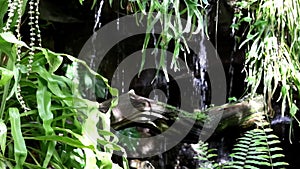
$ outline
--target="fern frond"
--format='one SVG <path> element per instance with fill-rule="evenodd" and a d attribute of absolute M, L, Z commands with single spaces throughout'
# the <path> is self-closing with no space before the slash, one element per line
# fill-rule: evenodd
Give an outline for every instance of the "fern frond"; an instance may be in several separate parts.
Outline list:
<path fill-rule="evenodd" d="M 209 149 L 208 147 L 208 143 L 205 143 L 201 141 L 200 140 L 198 144 L 192 144 L 192 148 L 196 151 L 197 155 L 197 157 L 196 157 L 199 161 L 198 167 L 200 167 L 197 169 L 213 169 L 220 168 L 218 164 L 213 160 L 211 159 L 217 156 L 217 154 L 213 153 L 217 150 L 213 149 Z"/>
<path fill-rule="evenodd" d="M 275 144 L 280 143 L 277 136 L 271 133 L 272 129 L 268 128 L 264 129 L 261 125 L 260 128 L 253 129 L 245 133 L 242 137 L 238 139 L 238 142 L 234 145 L 233 152 L 230 156 L 234 159 L 230 162 L 224 165 L 223 168 L 243 168 L 258 169 L 264 166 L 273 167 L 284 167 L 289 164 L 281 161 L 284 156 L 280 151 L 283 150 Z"/>

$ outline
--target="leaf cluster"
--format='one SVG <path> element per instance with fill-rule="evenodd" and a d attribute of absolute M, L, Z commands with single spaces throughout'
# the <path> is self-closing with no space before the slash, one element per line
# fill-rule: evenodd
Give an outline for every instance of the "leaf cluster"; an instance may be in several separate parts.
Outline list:
<path fill-rule="evenodd" d="M 299 22 L 300 1 L 296 0 L 277 1 L 267 0 L 259 1 L 255 0 L 245 1 L 236 2 L 236 14 L 237 22 L 232 25 L 236 30 L 245 29 L 242 37 L 244 40 L 240 43 L 240 47 L 245 47 L 247 52 L 246 57 L 245 68 L 247 75 L 248 88 L 249 88 L 252 95 L 259 91 L 259 87 L 262 86 L 262 91 L 267 101 L 271 116 L 272 114 L 271 102 L 275 92 L 280 90 L 280 96 L 276 99 L 282 101 L 282 117 L 289 109 L 289 114 L 300 124 L 299 120 L 295 116 L 298 110 L 297 106 L 294 102 L 294 96 L 300 94 L 299 72 L 300 68 L 299 59 L 300 42 L 299 39 L 300 35 Z M 246 29 L 242 26 L 242 25 L 246 25 Z"/>
<path fill-rule="evenodd" d="M 113 151 L 122 151 L 124 154 L 123 164 L 125 168 L 128 167 L 125 153 L 122 147 L 117 144 L 118 140 L 116 136 L 110 132 L 109 126 L 110 122 L 110 112 L 113 106 L 117 105 L 117 91 L 109 86 L 107 80 L 89 68 L 84 61 L 80 60 L 69 55 L 56 53 L 41 47 L 30 47 L 12 32 L 18 32 L 15 24 L 19 22 L 11 22 L 8 28 L 11 31 L 0 31 L 0 95 L 1 99 L 0 112 L 0 168 L 55 168 L 59 169 L 72 168 L 120 168 L 118 165 L 112 162 L 111 158 Z M 96 82 L 102 90 L 108 90 L 114 98 L 110 111 L 105 114 L 98 111 L 99 103 L 88 99 L 84 92 L 79 86 L 84 85 L 90 92 L 96 93 Z M 3 12 L 1 9 L 1 20 L 5 14 L 10 4 L 0 0 L 0 5 L 4 5 Z M 22 9 L 26 7 L 28 1 L 21 1 Z M 0 26 L 8 25 L 3 19 Z M 14 14 L 15 18 L 21 18 L 18 14 Z"/>
<path fill-rule="evenodd" d="M 264 129 L 265 128 L 256 128 L 258 129 L 253 129 L 246 132 L 243 136 L 239 138 L 233 149 L 233 153 L 230 155 L 233 159 L 232 161 L 224 165 L 224 168 L 247 168 L 258 169 L 263 167 L 278 168 L 283 168 L 289 164 L 280 160 L 285 156 L 279 152 L 283 150 L 277 146 L 280 142 L 277 136 L 271 133 L 272 129 L 268 128 Z"/>

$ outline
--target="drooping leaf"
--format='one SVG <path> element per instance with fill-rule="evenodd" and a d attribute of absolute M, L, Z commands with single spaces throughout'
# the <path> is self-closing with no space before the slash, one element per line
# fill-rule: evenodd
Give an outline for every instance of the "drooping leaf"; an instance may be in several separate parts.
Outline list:
<path fill-rule="evenodd" d="M 52 130 L 51 124 L 53 120 L 53 115 L 50 109 L 51 107 L 51 94 L 47 89 L 47 87 L 43 82 L 39 81 L 39 84 L 38 89 L 36 94 L 37 102 L 37 106 L 39 115 L 41 118 L 43 122 L 43 126 L 45 130 L 46 135 L 51 135 L 53 132 L 53 128 Z"/>
<path fill-rule="evenodd" d="M 55 133 L 54 132 L 51 126 L 53 119 L 53 115 L 51 111 L 51 94 L 47 89 L 47 88 L 46 84 L 41 81 L 39 81 L 38 85 L 38 89 L 36 93 L 37 103 L 38 112 L 43 122 L 43 127 L 45 131 L 46 135 L 52 135 Z M 54 151 L 56 143 L 52 141 L 51 141 L 47 143 L 47 149 L 46 156 L 43 163 L 43 167 L 47 167 L 50 161 Z"/>
<path fill-rule="evenodd" d="M 0 120 L 0 147 L 3 155 L 4 155 L 6 146 L 7 130 L 7 128 L 3 120 Z"/>
<path fill-rule="evenodd" d="M 6 84 L 13 76 L 13 72 L 9 70 L 2 67 L 0 67 L 0 73 L 1 77 L 0 82 L 0 86 L 2 86 Z"/>
<path fill-rule="evenodd" d="M 25 141 L 22 134 L 21 127 L 20 116 L 19 112 L 17 108 L 10 108 L 8 109 L 9 113 L 11 126 L 11 131 L 12 137 L 14 141 L 14 156 L 16 163 L 16 169 L 22 169 L 22 167 L 24 163 L 27 156 L 27 151 Z"/>
<path fill-rule="evenodd" d="M 63 59 L 62 57 L 56 54 L 55 53 L 45 49 L 42 50 L 42 51 L 49 64 L 49 72 L 52 73 L 53 73 L 61 66 Z"/>
<path fill-rule="evenodd" d="M 1 38 L 2 38 L 6 41 L 10 43 L 19 45 L 24 47 L 29 48 L 24 42 L 17 39 L 12 33 L 13 32 L 2 32 L 4 33 L 0 33 Z"/>
<path fill-rule="evenodd" d="M 54 135 L 50 135 L 52 136 L 43 136 L 27 137 L 23 137 L 27 140 L 32 140 L 49 141 L 55 141 L 63 143 L 69 145 L 73 147 L 82 148 L 91 148 L 90 146 L 86 146 L 84 145 L 79 141 L 75 139 L 73 139 L 69 137 L 60 136 Z"/>

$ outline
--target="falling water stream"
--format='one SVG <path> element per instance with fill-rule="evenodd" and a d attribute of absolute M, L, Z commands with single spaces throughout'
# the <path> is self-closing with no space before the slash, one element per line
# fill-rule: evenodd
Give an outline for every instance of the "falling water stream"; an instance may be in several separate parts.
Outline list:
<path fill-rule="evenodd" d="M 194 74 L 195 76 L 193 80 L 193 85 L 195 89 L 194 95 L 200 96 L 199 105 L 199 109 L 201 110 L 205 110 L 207 107 L 206 103 L 208 99 L 207 97 L 208 87 L 208 83 L 206 77 L 205 78 L 207 71 L 207 54 L 206 47 L 205 43 L 206 37 L 204 29 L 203 28 L 200 32 L 200 35 L 201 39 L 199 42 L 199 51 L 197 55 L 197 57 L 195 57 L 194 64 L 195 68 L 194 69 Z"/>
<path fill-rule="evenodd" d="M 204 42 L 205 35 L 204 31 L 205 30 L 201 31 L 201 40 L 199 44 L 200 45 L 200 49 L 198 55 L 198 59 L 199 59 L 196 65 L 196 70 L 199 71 L 200 75 L 199 82 L 196 83 L 197 87 L 199 87 L 201 92 L 201 97 L 199 105 L 201 110 L 204 110 L 206 107 L 206 99 L 207 101 L 206 95 L 208 88 L 207 80 L 205 79 L 205 75 L 207 71 L 207 55 L 206 48 Z"/>
<path fill-rule="evenodd" d="M 104 0 L 101 0 L 99 6 L 97 10 L 95 10 L 95 23 L 93 28 L 92 41 L 92 50 L 93 50 L 90 60 L 90 65 L 89 65 L 91 69 L 95 70 L 96 69 L 94 60 L 95 60 L 96 55 L 96 51 L 95 42 L 97 36 L 97 32 L 96 32 L 101 26 L 101 14 L 104 2 Z"/>
<path fill-rule="evenodd" d="M 235 34 L 235 29 L 232 27 L 230 36 L 234 38 L 234 42 L 233 49 L 230 55 L 230 60 L 229 75 L 230 80 L 229 85 L 228 97 L 231 97 L 232 95 L 232 90 L 234 75 L 234 65 L 233 67 L 234 59 L 234 55 L 236 51 L 237 47 L 237 40 Z M 237 19 L 236 16 L 234 16 L 232 21 L 233 25 L 235 23 Z"/>

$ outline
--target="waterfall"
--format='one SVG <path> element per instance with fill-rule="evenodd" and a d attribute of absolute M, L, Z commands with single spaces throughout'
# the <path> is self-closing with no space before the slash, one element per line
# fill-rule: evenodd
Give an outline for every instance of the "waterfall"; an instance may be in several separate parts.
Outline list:
<path fill-rule="evenodd" d="M 93 28 L 92 41 L 92 51 L 93 51 L 91 56 L 90 57 L 90 65 L 89 65 L 91 69 L 95 70 L 95 65 L 94 61 L 96 56 L 96 50 L 95 43 L 94 43 L 97 37 L 97 32 L 96 32 L 101 26 L 101 14 L 104 2 L 104 0 L 101 0 L 99 5 L 98 9 L 95 10 L 95 23 Z"/>
<path fill-rule="evenodd" d="M 195 76 L 193 80 L 193 84 L 196 90 L 195 94 L 199 95 L 200 93 L 201 98 L 199 102 L 199 107 L 202 111 L 203 110 L 207 108 L 206 103 L 207 100 L 206 95 L 208 90 L 208 86 L 207 81 L 205 78 L 205 74 L 207 73 L 207 56 L 206 47 L 204 43 L 205 39 L 204 38 L 206 37 L 203 29 L 201 32 L 201 39 L 199 43 L 199 51 L 197 56 L 195 59 L 194 63 L 195 69 L 195 73 L 194 71 Z"/>

